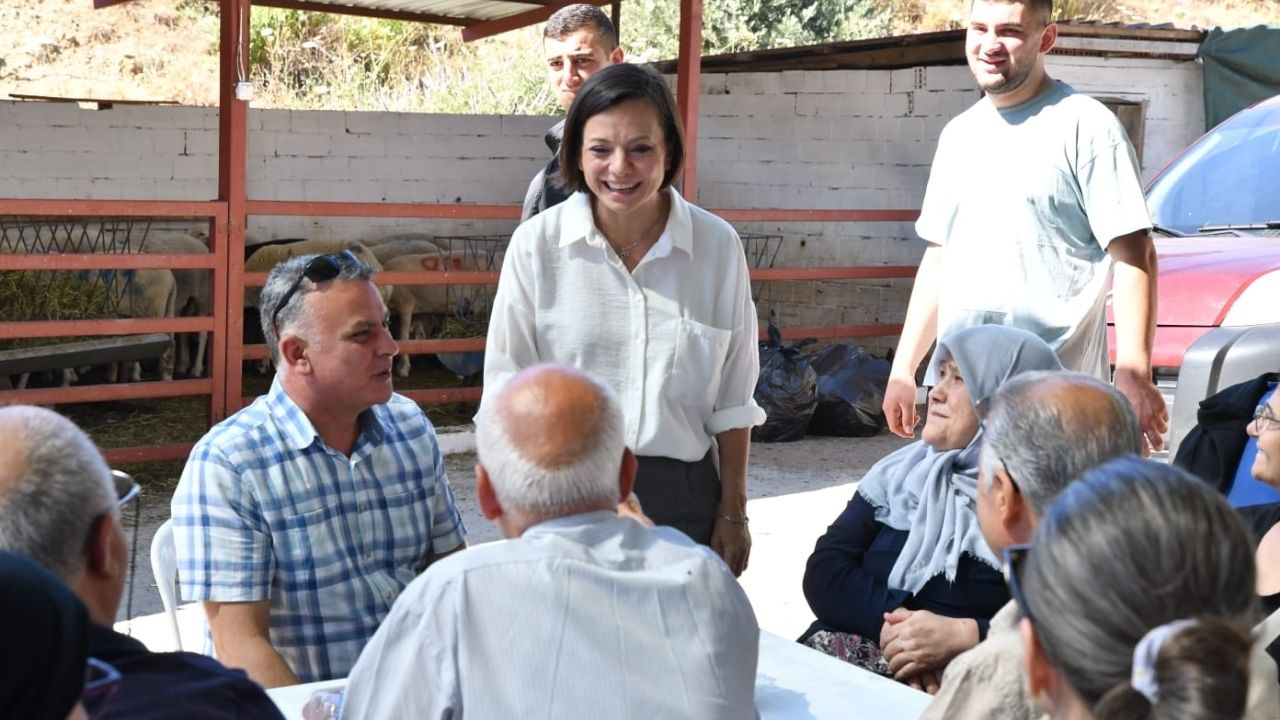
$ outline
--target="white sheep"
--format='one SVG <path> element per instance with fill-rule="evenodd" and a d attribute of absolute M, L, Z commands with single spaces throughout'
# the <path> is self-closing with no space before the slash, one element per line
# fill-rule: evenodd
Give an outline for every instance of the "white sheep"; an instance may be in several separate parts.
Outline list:
<path fill-rule="evenodd" d="M 313 254 L 331 254 L 349 250 L 356 258 L 377 271 L 383 269 L 382 265 L 366 246 L 357 241 L 345 240 L 309 239 L 292 242 L 267 244 L 253 251 L 245 261 L 245 272 L 269 272 L 277 264 L 291 257 Z M 246 288 L 245 297 L 245 307 L 259 307 L 260 288 Z M 386 286 L 379 288 L 385 302 L 390 296 L 390 288 Z"/>
<path fill-rule="evenodd" d="M 166 269 L 107 269 L 70 272 L 71 277 L 83 282 L 100 284 L 106 288 L 108 304 L 116 308 L 118 316 L 125 318 L 165 318 L 175 316 L 176 284 L 174 273 Z M 83 226 L 43 225 L 35 227 L 32 234 L 24 236 L 25 242 L 4 249 L 10 252 L 105 253 L 139 251 L 139 242 L 133 241 L 127 227 L 89 223 Z M 160 375 L 163 380 L 171 380 L 173 376 L 173 348 L 172 342 L 160 359 Z M 78 379 L 76 369 L 67 368 L 62 371 L 62 384 L 66 387 Z M 141 365 L 133 362 L 129 375 L 135 382 L 141 378 Z M 109 373 L 112 381 L 121 376 L 116 367 Z M 19 381 L 19 387 L 25 387 L 27 379 L 25 375 Z M 202 252 L 208 252 L 208 247 L 201 244 Z"/>
<path fill-rule="evenodd" d="M 389 260 L 403 255 L 432 254 L 438 255 L 444 250 L 430 240 L 422 239 L 407 239 L 390 241 L 371 246 L 370 249 L 374 256 L 385 266 Z"/>
<path fill-rule="evenodd" d="M 177 316 L 196 316 L 203 317 L 212 315 L 210 283 L 211 270 L 199 269 L 180 269 L 172 271 L 176 285 L 175 310 Z M 191 233 L 159 232 L 150 234 L 137 250 L 148 254 L 209 254 L 209 248 L 203 238 L 205 233 L 196 231 Z M 198 378 L 203 376 L 208 332 L 194 333 L 195 353 L 191 352 L 191 334 L 185 334 L 175 337 L 177 359 L 175 368 L 176 372 Z"/>
<path fill-rule="evenodd" d="M 171 318 L 175 316 L 176 284 L 173 272 L 167 269 L 129 269 L 116 272 L 108 285 L 119 316 L 123 318 Z M 174 349 L 171 335 L 170 341 L 160 360 L 160 376 L 163 381 L 173 380 Z M 141 380 L 141 364 L 136 362 L 131 365 L 130 380 L 136 382 Z M 113 370 L 110 376 L 113 382 L 119 375 L 118 368 Z M 103 273 L 113 271 L 97 271 Z"/>
<path fill-rule="evenodd" d="M 395 285 L 388 304 L 391 313 L 398 318 L 397 339 L 403 342 L 418 334 L 424 335 L 438 331 L 448 313 L 468 312 L 474 308 L 460 306 L 457 297 L 450 303 L 450 286 L 435 284 L 402 284 Z M 458 250 L 451 252 L 443 251 L 393 257 L 384 264 L 387 271 L 459 271 L 496 270 L 500 268 L 503 253 L 497 253 L 490 258 L 489 254 Z M 400 377 L 408 377 L 411 367 L 410 354 L 401 352 L 396 360 L 396 374 Z M 427 330 L 415 331 L 415 315 L 422 316 L 424 326 L 429 326 Z"/>

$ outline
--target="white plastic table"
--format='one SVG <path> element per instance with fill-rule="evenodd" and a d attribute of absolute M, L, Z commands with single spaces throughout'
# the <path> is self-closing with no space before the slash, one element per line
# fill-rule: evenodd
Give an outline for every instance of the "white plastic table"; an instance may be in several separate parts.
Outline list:
<path fill-rule="evenodd" d="M 756 709 L 761 720 L 822 720 L 839 718 L 845 720 L 916 720 L 928 704 L 930 696 L 905 685 L 860 669 L 773 634 L 761 630 L 755 694 Z M 302 708 L 315 690 L 342 687 L 344 680 L 335 680 L 271 689 L 268 694 L 281 710 L 286 720 L 300 720 Z"/>

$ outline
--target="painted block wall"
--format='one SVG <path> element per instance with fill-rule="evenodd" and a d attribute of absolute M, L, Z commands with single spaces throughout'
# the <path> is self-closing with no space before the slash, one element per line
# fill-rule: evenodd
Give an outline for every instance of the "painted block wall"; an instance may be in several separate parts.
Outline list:
<path fill-rule="evenodd" d="M 921 203 L 938 135 L 947 121 L 980 98 L 965 66 L 932 66 L 889 71 L 799 71 L 703 75 L 699 128 L 698 203 L 711 208 L 917 209 Z M 261 200 L 517 203 L 548 154 L 541 138 L 553 118 L 275 110 L 250 109 L 249 118 L 249 195 Z M 67 103 L 0 102 L 0 198 L 207 199 L 216 196 L 217 110 L 212 108 L 125 106 L 95 112 Z M 1145 180 L 1202 132 L 1201 72 L 1198 64 L 1166 60 L 1049 56 L 1050 73 L 1090 94 L 1146 101 Z M 746 223 L 740 231 L 783 236 L 775 266 L 915 264 L 924 247 L 908 223 Z M 910 281 L 771 283 L 759 309 L 782 325 L 852 325 L 900 322 L 909 296 Z M 406 231 L 446 235 L 505 235 L 513 230 L 514 222 L 253 217 L 249 227 L 252 237 L 375 237 Z M 892 338 L 868 343 L 879 350 L 892 344 Z"/>

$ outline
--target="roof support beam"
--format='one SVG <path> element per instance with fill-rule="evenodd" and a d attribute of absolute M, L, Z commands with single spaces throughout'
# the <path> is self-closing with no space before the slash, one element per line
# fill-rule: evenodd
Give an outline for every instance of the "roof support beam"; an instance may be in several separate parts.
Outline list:
<path fill-rule="evenodd" d="M 514 15 L 498 19 L 476 23 L 463 28 L 462 37 L 465 42 L 470 42 L 545 21 L 555 12 L 564 6 L 578 2 L 587 2 L 598 6 L 608 4 L 611 0 L 555 0 L 545 6 Z"/>
<path fill-rule="evenodd" d="M 224 338 L 214 350 L 211 377 L 217 378 L 211 402 L 211 419 L 217 421 L 239 408 L 242 380 L 241 372 L 227 373 L 225 369 L 229 361 L 226 338 L 242 338 L 243 314 L 239 308 L 239 300 L 243 295 L 243 266 L 237 262 L 226 263 L 228 257 L 242 257 L 245 244 L 247 187 L 247 120 L 248 100 L 237 99 L 236 90 L 238 83 L 249 81 L 250 0 L 221 0 L 220 28 L 218 199 L 227 203 L 227 218 L 224 229 L 211 239 L 213 248 L 224 268 L 230 268 L 230 272 L 213 273 L 216 306 L 225 317 L 217 318 L 220 327 L 214 338 Z M 236 298 L 236 312 L 229 312 L 228 298 Z M 233 360 L 239 368 L 239 357 Z"/>
<path fill-rule="evenodd" d="M 350 15 L 354 16 L 458 26 L 465 26 L 469 20 L 462 18 L 440 15 L 352 6 L 322 2 L 311 2 L 307 0 L 254 0 L 253 5 L 313 12 Z M 121 2 L 125 0 L 94 0 L 105 2 Z"/>
<path fill-rule="evenodd" d="M 685 147 L 685 161 L 681 188 L 685 198 L 692 203 L 696 201 L 696 177 L 698 122 L 703 16 L 703 0 L 680 0 L 680 13 L 679 63 L 677 74 L 677 98 L 681 113 L 686 138 Z"/>

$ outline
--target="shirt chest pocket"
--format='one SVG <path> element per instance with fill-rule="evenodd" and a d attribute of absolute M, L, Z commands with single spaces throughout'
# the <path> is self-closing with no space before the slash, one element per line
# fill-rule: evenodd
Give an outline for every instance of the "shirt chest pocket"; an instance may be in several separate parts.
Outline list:
<path fill-rule="evenodd" d="M 665 394 L 672 400 L 691 406 L 704 408 L 708 414 L 712 411 L 719 392 L 724 366 L 732 334 L 730 330 L 724 330 L 683 317 L 673 318 L 672 329 L 675 335 L 667 378 L 664 387 Z"/>
<path fill-rule="evenodd" d="M 335 520 L 326 506 L 311 511 L 283 518 L 283 529 L 273 540 L 276 561 L 278 568 L 276 578 L 286 592 L 300 592 L 309 589 L 329 586 L 340 580 L 340 565 L 335 561 L 335 556 L 343 553 L 336 544 L 337 530 L 333 525 Z"/>

